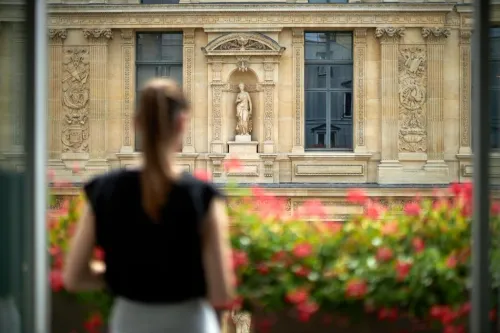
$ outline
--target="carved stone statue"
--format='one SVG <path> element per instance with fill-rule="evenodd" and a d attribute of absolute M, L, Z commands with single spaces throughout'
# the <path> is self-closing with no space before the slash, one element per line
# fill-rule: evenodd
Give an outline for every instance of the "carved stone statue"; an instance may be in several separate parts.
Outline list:
<path fill-rule="evenodd" d="M 250 136 L 252 131 L 252 104 L 251 99 L 249 93 L 245 91 L 245 85 L 240 82 L 239 87 L 240 91 L 237 96 L 236 101 L 236 127 L 235 131 L 237 136 Z"/>

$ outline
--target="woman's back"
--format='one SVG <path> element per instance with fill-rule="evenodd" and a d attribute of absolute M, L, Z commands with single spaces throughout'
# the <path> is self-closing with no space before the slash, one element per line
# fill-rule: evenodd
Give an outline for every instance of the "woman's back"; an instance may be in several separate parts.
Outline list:
<path fill-rule="evenodd" d="M 95 214 L 96 222 L 96 244 L 102 247 L 106 255 L 105 259 L 106 267 L 105 279 L 108 286 L 114 294 L 131 300 L 150 303 L 169 303 L 206 297 L 206 284 L 203 264 L 202 227 L 213 198 L 221 194 L 211 185 L 198 180 L 186 172 L 181 174 L 179 178 L 171 184 L 165 203 L 162 208 L 159 221 L 153 221 L 144 210 L 142 203 L 140 170 L 120 170 L 95 178 L 84 187 Z"/>

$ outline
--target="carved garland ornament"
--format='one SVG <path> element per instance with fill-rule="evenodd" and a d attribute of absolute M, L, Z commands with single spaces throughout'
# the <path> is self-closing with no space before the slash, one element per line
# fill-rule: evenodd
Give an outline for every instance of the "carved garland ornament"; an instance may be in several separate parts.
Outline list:
<path fill-rule="evenodd" d="M 355 115 L 355 120 L 357 124 L 357 146 L 365 146 L 365 97 L 366 93 L 365 80 L 365 72 L 366 50 L 367 46 L 366 41 L 367 29 L 356 29 L 354 43 L 355 54 L 356 86 L 355 106 L 356 110 Z"/>
<path fill-rule="evenodd" d="M 184 44 L 184 72 L 184 89 L 185 93 L 191 102 L 193 98 L 193 77 L 194 55 L 194 42 L 195 44 L 194 35 L 194 29 L 186 29 L 183 34 Z M 187 127 L 187 132 L 185 138 L 185 144 L 191 147 L 192 143 L 192 128 L 191 124 Z"/>
<path fill-rule="evenodd" d="M 425 152 L 427 146 L 426 117 L 424 107 L 426 99 L 426 72 L 427 60 L 425 47 L 421 46 L 402 46 L 399 51 L 399 93 L 400 115 L 399 146 L 399 151 L 414 152 Z"/>
<path fill-rule="evenodd" d="M 286 49 L 280 46 L 276 41 L 260 33 L 230 33 L 217 38 L 209 43 L 206 47 L 202 48 L 206 55 L 239 54 L 241 53 L 246 54 L 263 54 L 279 55 Z"/>
<path fill-rule="evenodd" d="M 64 50 L 62 90 L 64 114 L 64 120 L 62 134 L 63 152 L 67 152 L 78 153 L 82 152 L 87 153 L 89 150 L 88 144 L 89 134 L 88 108 L 89 94 L 89 77 L 90 71 L 89 56 L 89 52 L 87 48 L 73 48 Z"/>
<path fill-rule="evenodd" d="M 471 88 L 471 77 L 470 40 L 473 33 L 469 30 L 464 30 L 460 32 L 460 106 L 460 124 L 461 128 L 460 133 L 460 145 L 463 147 L 471 147 L 470 136 L 470 124 L 471 102 L 470 98 Z"/>
<path fill-rule="evenodd" d="M 123 146 L 131 146 L 131 130 L 132 126 L 131 95 L 131 87 L 132 89 L 131 74 L 132 60 L 134 37 L 132 30 L 122 30 L 121 34 L 122 40 L 122 53 L 124 86 L 123 85 L 124 93 L 123 109 L 124 123 L 124 139 Z"/>

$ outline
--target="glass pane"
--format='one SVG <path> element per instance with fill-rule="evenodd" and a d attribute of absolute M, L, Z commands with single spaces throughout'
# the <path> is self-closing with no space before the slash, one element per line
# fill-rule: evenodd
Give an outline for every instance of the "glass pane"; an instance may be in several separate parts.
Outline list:
<path fill-rule="evenodd" d="M 500 88 L 500 61 L 491 61 L 490 64 L 490 83 L 492 88 L 494 88 L 496 87 Z"/>
<path fill-rule="evenodd" d="M 137 89 L 138 91 L 142 90 L 145 84 L 151 79 L 157 77 L 161 75 L 161 66 L 157 65 L 146 65 L 142 64 L 137 66 Z"/>
<path fill-rule="evenodd" d="M 352 34 L 348 32 L 320 32 L 316 33 L 305 33 L 305 60 L 352 60 Z"/>
<path fill-rule="evenodd" d="M 353 73 L 353 65 L 335 65 L 330 67 L 330 87 L 338 89 L 352 89 L 353 83 L 352 85 Z"/>
<path fill-rule="evenodd" d="M 348 92 L 332 92 L 330 96 L 330 114 L 331 124 L 330 128 L 331 134 L 331 140 L 332 144 L 331 148 L 337 148 L 348 149 L 352 148 L 353 135 L 352 116 L 352 93 Z"/>
<path fill-rule="evenodd" d="M 495 27 L 490 29 L 490 56 L 493 58 L 500 58 L 500 29 L 499 27 Z"/>
<path fill-rule="evenodd" d="M 161 34 L 155 33 L 139 33 L 137 36 L 137 61 L 157 61 L 161 60 L 160 49 L 160 42 Z"/>
<path fill-rule="evenodd" d="M 165 61 L 174 62 L 182 62 L 183 52 L 183 33 L 176 33 L 174 34 L 162 34 L 162 42 L 161 53 L 162 51 L 161 59 Z"/>
<path fill-rule="evenodd" d="M 306 65 L 305 72 L 305 89 L 326 88 L 327 70 L 327 66 L 321 65 Z"/>
<path fill-rule="evenodd" d="M 169 73 L 170 71 L 169 76 L 177 81 L 179 85 L 182 85 L 182 72 L 183 70 L 182 65 L 173 65 L 168 67 L 170 67 Z"/>
<path fill-rule="evenodd" d="M 326 92 L 305 92 L 305 148 L 326 148 Z"/>
<path fill-rule="evenodd" d="M 490 97 L 491 103 L 490 107 L 491 117 L 491 147 L 496 149 L 500 148 L 500 89 L 492 89 L 490 92 Z"/>

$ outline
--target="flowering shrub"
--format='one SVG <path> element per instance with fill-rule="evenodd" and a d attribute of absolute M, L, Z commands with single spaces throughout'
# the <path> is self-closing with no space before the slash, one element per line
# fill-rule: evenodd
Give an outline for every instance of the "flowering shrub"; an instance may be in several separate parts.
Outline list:
<path fill-rule="evenodd" d="M 470 311 L 468 294 L 471 238 L 472 186 L 468 184 L 453 184 L 447 192 L 428 199 L 417 198 L 404 206 L 402 213 L 371 200 L 360 190 L 350 190 L 346 200 L 364 207 L 364 214 L 352 217 L 344 223 L 325 221 L 327 213 L 319 201 L 309 200 L 290 216 L 286 213 L 285 202 L 259 188 L 239 189 L 235 183 L 226 186 L 241 199 L 237 205 L 229 205 L 228 210 L 231 222 L 231 241 L 233 249 L 233 264 L 237 275 L 238 297 L 237 307 L 251 312 L 262 311 L 270 313 L 284 311 L 295 313 L 297 320 L 306 321 L 317 314 L 376 315 L 381 320 L 394 320 L 402 316 L 438 321 L 447 332 L 463 332 L 463 319 Z M 65 253 L 83 202 L 82 196 L 66 202 L 61 209 L 51 213 L 49 218 L 50 240 L 49 250 L 52 260 L 51 284 L 54 292 L 63 292 L 61 269 Z M 97 310 L 86 324 L 87 331 L 94 333 L 107 316 L 111 303 L 110 297 L 103 292 L 78 295 L 82 300 L 95 306 Z M 492 259 L 493 287 L 498 288 L 500 281 L 500 253 L 498 249 L 498 237 L 494 236 Z M 497 236 L 500 226 L 500 206 L 495 203 L 492 207 L 491 232 Z M 231 158 L 226 166 L 230 168 L 239 168 L 239 163 Z M 102 261 L 104 254 L 96 248 L 95 259 Z M 209 180 L 207 173 L 197 172 L 198 177 Z"/>

